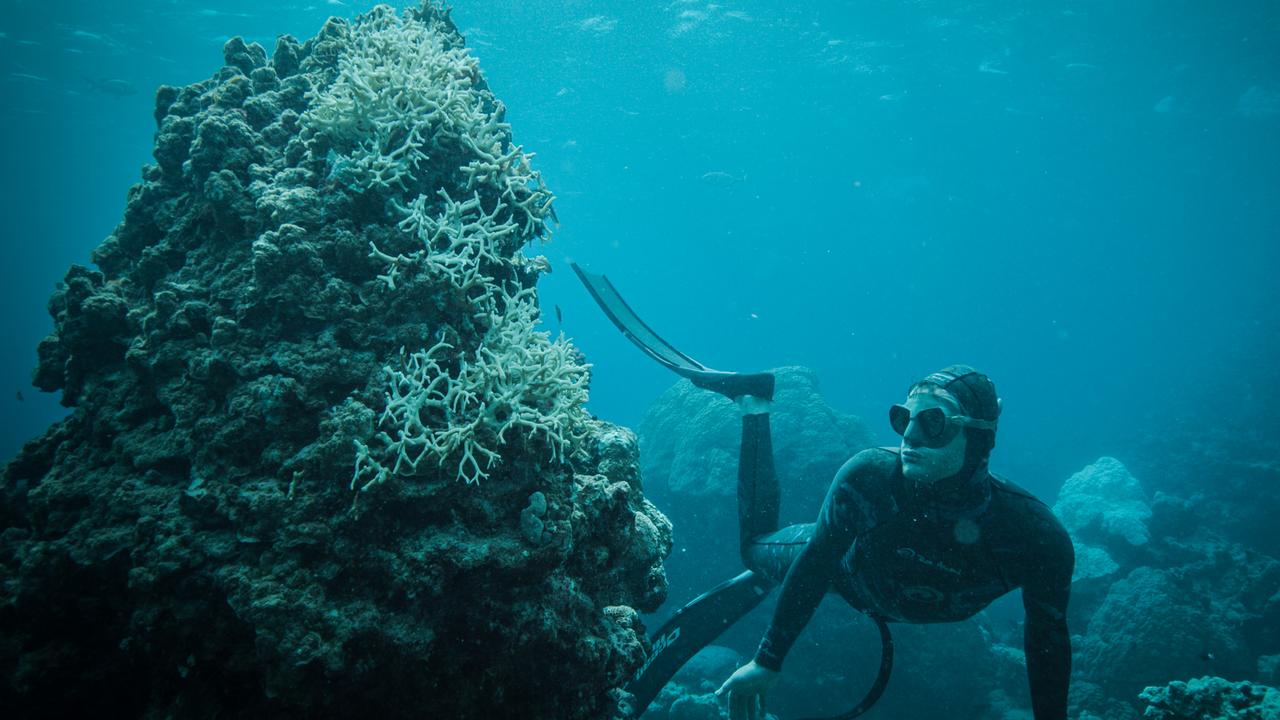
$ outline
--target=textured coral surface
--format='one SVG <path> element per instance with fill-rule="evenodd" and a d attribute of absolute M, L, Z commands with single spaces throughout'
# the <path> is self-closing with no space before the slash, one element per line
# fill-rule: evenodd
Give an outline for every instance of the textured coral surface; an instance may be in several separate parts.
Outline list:
<path fill-rule="evenodd" d="M 642 496 L 635 435 L 592 420 L 583 410 L 588 370 L 572 345 L 537 331 L 535 283 L 546 261 L 521 254 L 525 245 L 547 235 L 552 199 L 446 13 L 426 3 L 400 16 L 383 6 L 351 22 L 332 20 L 306 43 L 282 36 L 271 53 L 235 38 L 224 47 L 226 65 L 206 81 L 157 91 L 155 161 L 131 190 L 124 219 L 93 255 L 98 271 L 74 266 L 49 304 L 56 330 L 40 345 L 37 384 L 61 393 L 73 414 L 30 443 L 4 472 L 0 508 L 0 702 L 9 716 L 74 716 L 99 706 L 127 716 L 318 717 L 322 716 L 609 718 L 627 713 L 621 688 L 646 652 L 636 613 L 662 603 L 671 526 Z"/>
<path fill-rule="evenodd" d="M 1177 681 L 1163 687 L 1149 687 L 1140 695 L 1148 705 L 1143 717 L 1149 720 L 1201 720 L 1208 717 L 1217 720 L 1272 720 L 1280 716 L 1280 690 L 1247 682 L 1233 683 L 1217 677 L 1203 677 L 1185 682 Z"/>

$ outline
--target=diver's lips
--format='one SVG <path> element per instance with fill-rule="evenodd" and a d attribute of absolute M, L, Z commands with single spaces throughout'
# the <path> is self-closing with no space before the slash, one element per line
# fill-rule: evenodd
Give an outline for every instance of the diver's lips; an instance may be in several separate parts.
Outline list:
<path fill-rule="evenodd" d="M 903 460 L 917 462 L 922 461 L 923 457 L 919 452 L 908 450 L 904 450 L 901 454 Z"/>

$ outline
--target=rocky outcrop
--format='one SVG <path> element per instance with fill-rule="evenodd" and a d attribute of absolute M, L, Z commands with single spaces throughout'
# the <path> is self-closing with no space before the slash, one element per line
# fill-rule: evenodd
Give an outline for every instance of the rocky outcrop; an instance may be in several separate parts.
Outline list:
<path fill-rule="evenodd" d="M 0 478 L 0 702 L 9 717 L 72 717 L 96 706 L 122 716 L 299 717 L 613 718 L 627 712 L 621 687 L 646 656 L 638 610 L 656 609 L 667 592 L 661 562 L 671 546 L 669 522 L 642 496 L 635 434 L 591 419 L 582 407 L 588 375 L 578 350 L 537 330 L 535 282 L 547 263 L 520 250 L 546 233 L 552 200 L 445 11 L 430 3 L 399 16 L 384 5 L 350 22 L 333 19 L 310 41 L 281 37 L 272 53 L 236 38 L 224 47 L 225 67 L 199 84 L 157 91 L 155 162 L 131 190 L 123 221 L 93 255 L 99 270 L 73 267 L 49 304 L 56 329 L 40 347 L 36 384 L 61 394 L 73 414 L 25 447 Z"/>
<path fill-rule="evenodd" d="M 1143 716 L 1146 720 L 1201 720 L 1208 717 L 1217 720 L 1269 720 L 1280 716 L 1280 690 L 1247 682 L 1230 682 L 1218 677 L 1205 677 L 1184 682 L 1176 681 L 1162 687 L 1149 687 L 1143 691 L 1140 698 L 1148 704 Z"/>
<path fill-rule="evenodd" d="M 1217 504 L 1198 495 L 1188 499 L 1159 488 L 1176 486 L 1163 477 L 1151 496 L 1119 460 L 1103 457 L 1068 480 L 1062 488 L 1055 510 L 1071 533 L 1078 552 L 1069 616 L 1075 654 L 1072 700 L 1073 716 L 1110 720 L 1136 720 L 1142 712 L 1135 701 L 1144 687 L 1162 685 L 1171 679 L 1208 671 L 1230 677 L 1263 677 L 1267 669 L 1266 659 L 1280 646 L 1280 562 L 1258 550 L 1236 542 L 1200 512 Z"/>

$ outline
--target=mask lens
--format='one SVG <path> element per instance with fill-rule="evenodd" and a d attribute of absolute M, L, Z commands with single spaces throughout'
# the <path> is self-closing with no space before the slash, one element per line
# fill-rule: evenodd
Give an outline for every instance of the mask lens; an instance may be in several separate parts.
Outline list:
<path fill-rule="evenodd" d="M 912 415 L 905 405 L 893 405 L 890 409 L 890 423 L 893 430 L 898 434 L 906 437 L 910 429 L 911 440 L 918 446 L 931 447 L 940 447 L 946 444 L 954 433 L 948 432 L 949 420 L 943 409 L 938 407 L 929 408 Z"/>
<path fill-rule="evenodd" d="M 947 417 L 941 408 L 937 407 L 932 407 L 917 413 L 913 418 L 928 439 L 936 439 L 941 436 L 945 428 L 947 421 Z"/>
<path fill-rule="evenodd" d="M 895 433 L 899 435 L 904 435 L 910 422 L 910 411 L 903 405 L 896 404 L 890 407 L 889 416 L 891 426 Z"/>

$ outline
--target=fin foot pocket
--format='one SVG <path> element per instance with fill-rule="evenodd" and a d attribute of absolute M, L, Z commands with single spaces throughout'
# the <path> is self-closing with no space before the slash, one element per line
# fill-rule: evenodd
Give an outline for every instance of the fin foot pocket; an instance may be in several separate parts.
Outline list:
<path fill-rule="evenodd" d="M 773 399 L 776 379 L 772 373 L 749 373 L 713 372 L 692 373 L 688 375 L 691 382 L 697 387 L 719 393 L 734 401 L 743 396 L 748 395 L 769 401 Z"/>

